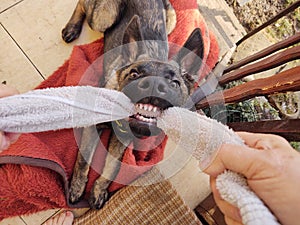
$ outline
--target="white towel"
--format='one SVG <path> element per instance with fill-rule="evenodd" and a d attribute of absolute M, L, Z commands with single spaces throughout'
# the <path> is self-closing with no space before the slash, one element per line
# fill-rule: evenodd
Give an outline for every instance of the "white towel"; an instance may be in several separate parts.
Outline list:
<path fill-rule="evenodd" d="M 0 99 L 0 130 L 8 132 L 37 132 L 67 128 L 85 127 L 100 123 L 122 119 L 134 114 L 135 109 L 134 105 L 127 96 L 120 92 L 101 88 L 77 86 L 73 87 L 52 88 L 32 91 L 28 93 L 13 96 Z M 182 108 L 173 107 L 164 111 L 161 117 L 158 118 L 157 125 L 176 143 L 191 154 L 203 164 L 208 163 L 223 143 L 230 143 L 239 145 L 243 145 L 243 141 L 231 130 L 226 126 L 214 120 Z M 222 197 L 223 198 L 240 209 L 243 223 L 247 225 L 268 225 L 279 224 L 276 219 L 269 210 L 257 196 L 250 190 L 244 177 L 236 173 L 227 171 L 217 177 L 217 187 Z"/>
<path fill-rule="evenodd" d="M 16 95 L 4 98 L 0 98 L 0 130 L 8 132 L 18 132 L 23 133 L 34 132 L 38 132 L 68 128 L 85 127 L 100 123 L 126 118 L 134 113 L 134 106 L 126 95 L 120 92 L 103 88 L 98 88 L 87 86 L 76 86 L 72 87 L 51 88 L 36 90 L 20 95 Z"/>

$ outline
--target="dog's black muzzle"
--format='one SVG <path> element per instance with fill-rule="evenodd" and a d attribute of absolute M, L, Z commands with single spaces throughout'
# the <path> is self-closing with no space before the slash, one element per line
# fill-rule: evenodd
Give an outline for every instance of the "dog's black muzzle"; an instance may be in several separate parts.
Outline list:
<path fill-rule="evenodd" d="M 146 76 L 133 81 L 128 84 L 123 88 L 122 92 L 128 96 L 132 101 L 133 103 L 137 103 L 152 104 L 162 109 L 163 110 L 169 107 L 174 106 L 179 106 L 183 103 L 181 90 L 179 84 L 175 82 L 165 78 L 156 76 Z"/>
<path fill-rule="evenodd" d="M 158 135 L 161 131 L 156 125 L 156 118 L 160 116 L 163 111 L 168 108 L 174 106 L 181 106 L 183 100 L 181 91 L 179 83 L 175 81 L 161 77 L 155 76 L 146 76 L 132 81 L 123 88 L 122 92 L 128 96 L 135 104 L 137 113 L 129 118 L 129 126 L 133 134 L 138 137 L 145 136 L 149 136 Z"/>

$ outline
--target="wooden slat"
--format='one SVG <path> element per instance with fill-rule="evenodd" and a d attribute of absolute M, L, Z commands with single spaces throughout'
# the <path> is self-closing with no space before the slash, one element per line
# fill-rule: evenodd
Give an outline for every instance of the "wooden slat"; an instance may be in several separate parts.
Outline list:
<path fill-rule="evenodd" d="M 279 135 L 285 138 L 290 141 L 300 141 L 300 119 L 294 119 L 292 120 L 274 120 L 264 121 L 248 122 L 228 123 L 227 125 L 236 131 L 244 131 L 256 133 L 270 133 Z"/>
<path fill-rule="evenodd" d="M 239 45 L 244 41 L 252 36 L 265 28 L 275 22 L 279 19 L 291 12 L 298 8 L 300 5 L 300 1 L 296 1 L 296 2 L 292 4 L 272 18 L 258 27 L 252 31 L 250 32 L 242 38 L 235 44 L 238 45 Z"/>
<path fill-rule="evenodd" d="M 271 77 L 254 80 L 232 88 L 217 92 L 208 96 L 204 99 L 197 103 L 196 108 L 199 109 L 208 107 L 211 105 L 230 103 L 243 101 L 254 97 L 259 96 L 267 95 L 279 92 L 294 91 L 300 91 L 300 66 L 284 71 L 275 75 Z"/>
<path fill-rule="evenodd" d="M 229 72 L 233 70 L 241 67 L 247 64 L 263 58 L 275 52 L 280 50 L 291 46 L 300 42 L 300 32 L 299 32 L 294 35 L 284 40 L 270 46 L 260 51 L 241 60 L 230 65 L 224 70 L 224 74 Z"/>
<path fill-rule="evenodd" d="M 300 46 L 296 46 L 296 47 L 291 48 L 264 59 L 260 61 L 249 65 L 237 70 L 231 72 L 224 75 L 219 79 L 219 83 L 221 86 L 231 81 L 237 80 L 249 75 L 267 70 L 278 66 L 290 61 L 295 60 L 300 58 Z"/>
<path fill-rule="evenodd" d="M 211 194 L 206 198 L 196 207 L 194 211 L 197 216 L 204 225 L 208 224 L 211 225 L 226 225 L 224 218 L 224 215 L 217 206 L 215 202 L 214 198 L 212 194 Z"/>

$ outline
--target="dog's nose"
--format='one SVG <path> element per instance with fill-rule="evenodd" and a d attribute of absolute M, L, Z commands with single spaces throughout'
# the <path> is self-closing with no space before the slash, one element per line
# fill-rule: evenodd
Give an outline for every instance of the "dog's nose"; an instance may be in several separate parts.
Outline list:
<path fill-rule="evenodd" d="M 182 93 L 180 88 L 175 88 L 171 81 L 163 77 L 155 76 L 147 76 L 134 80 L 130 82 L 122 88 L 122 92 L 128 96 L 132 101 L 134 103 L 141 102 L 139 103 L 152 104 L 158 106 L 165 109 L 171 106 L 179 106 L 183 103 Z"/>
<path fill-rule="evenodd" d="M 148 76 L 141 79 L 138 84 L 138 89 L 143 92 L 146 93 L 153 95 L 153 96 L 162 97 L 168 93 L 168 85 L 166 79 L 164 78 L 152 76 Z"/>

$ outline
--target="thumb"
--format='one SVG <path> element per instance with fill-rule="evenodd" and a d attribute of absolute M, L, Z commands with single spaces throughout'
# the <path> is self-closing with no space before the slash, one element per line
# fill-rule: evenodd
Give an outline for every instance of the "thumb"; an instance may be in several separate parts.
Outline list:
<path fill-rule="evenodd" d="M 255 149 L 245 146 L 236 145 L 230 144 L 223 144 L 214 158 L 211 162 L 206 168 L 202 168 L 202 171 L 212 176 L 216 177 L 226 169 L 242 174 L 248 178 L 252 175 L 256 167 L 255 163 L 262 159 L 262 151 L 258 151 Z"/>

